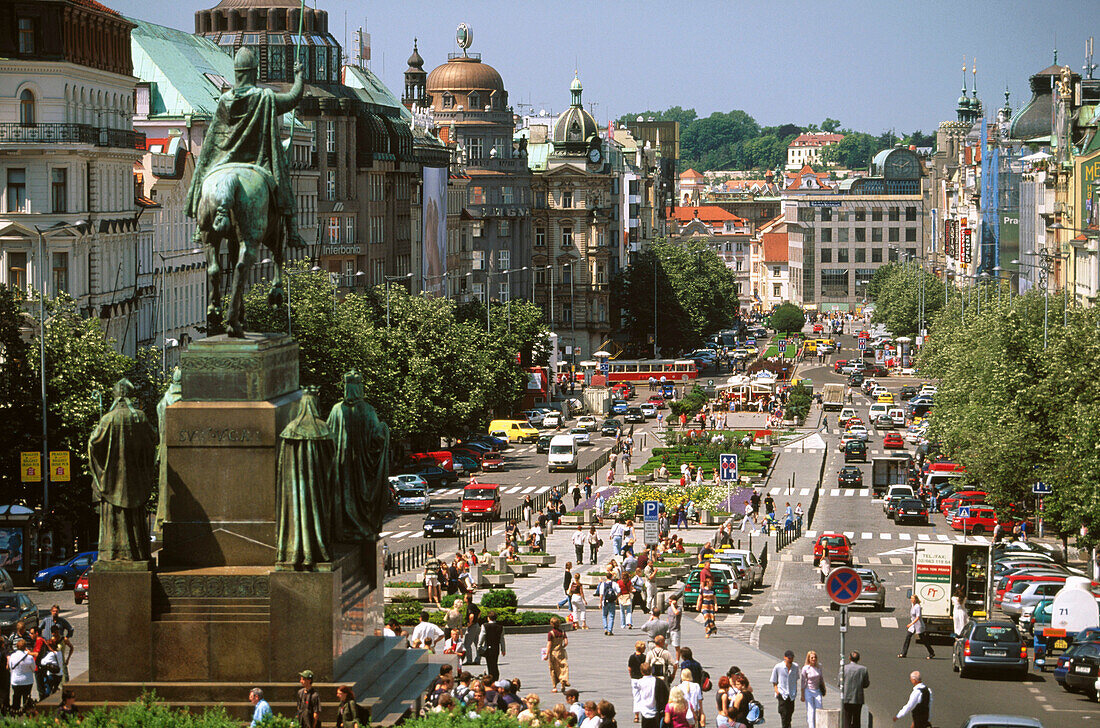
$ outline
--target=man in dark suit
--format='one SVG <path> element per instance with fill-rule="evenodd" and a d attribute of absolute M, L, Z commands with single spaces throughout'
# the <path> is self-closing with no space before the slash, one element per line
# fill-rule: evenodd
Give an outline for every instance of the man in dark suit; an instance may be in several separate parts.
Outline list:
<path fill-rule="evenodd" d="M 842 695 L 842 728 L 861 728 L 861 715 L 865 701 L 864 691 L 870 684 L 868 671 L 866 667 L 860 664 L 860 652 L 852 651 L 849 656 L 851 661 L 842 667 L 839 680 L 843 686 Z"/>
<path fill-rule="evenodd" d="M 499 680 L 499 674 L 498 661 L 501 656 L 506 656 L 506 650 L 503 626 L 496 621 L 497 615 L 495 611 L 489 611 L 487 615 L 487 622 L 481 626 L 481 633 L 478 645 L 479 651 L 486 659 L 487 672 L 491 675 L 494 681 Z"/>

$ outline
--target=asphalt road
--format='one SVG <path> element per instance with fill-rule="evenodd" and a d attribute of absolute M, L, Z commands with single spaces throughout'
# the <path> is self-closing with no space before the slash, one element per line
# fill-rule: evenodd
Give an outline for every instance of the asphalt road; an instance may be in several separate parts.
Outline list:
<path fill-rule="evenodd" d="M 768 580 L 773 584 L 767 599 L 748 606 L 744 613 L 723 618 L 754 645 L 774 656 L 792 648 L 801 664 L 808 649 L 818 651 L 826 676 L 835 684 L 839 665 L 840 643 L 837 613 L 832 610 L 811 561 L 813 537 L 824 530 L 843 532 L 853 538 L 856 563 L 873 568 L 887 583 L 886 609 L 880 612 L 863 607 L 852 610 L 844 649 L 860 651 L 872 678 L 866 699 L 878 725 L 887 724 L 907 699 L 910 688 L 908 673 L 918 669 L 934 693 L 933 725 L 960 726 L 968 715 L 979 713 L 1011 713 L 1039 718 L 1047 728 L 1090 724 L 1100 716 L 1096 704 L 1061 689 L 1050 675 L 1032 671 L 1025 681 L 981 676 L 964 680 L 951 670 L 951 644 L 935 644 L 936 660 L 927 660 L 922 646 L 912 645 L 907 659 L 898 659 L 908 615 L 907 592 L 910 584 L 912 544 L 918 540 L 947 541 L 958 537 L 941 515 L 934 516 L 931 526 L 896 526 L 883 515 L 881 501 L 872 499 L 868 489 L 838 489 L 836 477 L 844 458 L 836 450 L 840 435 L 831 412 L 832 428 L 822 435 L 828 450 L 818 511 L 806 538 L 783 552 Z M 845 381 L 828 367 L 814 366 L 799 371 L 817 384 Z M 843 350 L 829 359 L 848 358 L 856 345 L 852 336 L 842 337 Z M 882 454 L 882 433 L 872 431 L 868 455 Z M 884 384 L 896 392 L 903 384 L 915 383 L 911 378 L 889 377 Z M 870 400 L 856 394 L 855 406 L 864 416 Z M 863 465 L 864 482 L 870 484 L 870 465 Z M 780 457 L 811 457 L 794 452 Z M 805 720 L 800 705 L 795 720 Z"/>
<path fill-rule="evenodd" d="M 527 495 L 536 496 L 567 480 L 571 483 L 576 479 L 576 473 L 548 472 L 546 454 L 536 452 L 536 444 L 515 444 L 504 452 L 505 467 L 502 471 L 477 473 L 478 483 L 501 485 L 502 513 L 519 505 Z M 390 511 L 384 522 L 382 538 L 391 552 L 397 552 L 424 542 L 423 531 L 424 513 Z M 634 426 L 635 448 L 634 464 L 642 463 L 655 443 L 653 432 L 656 426 L 655 419 Z M 590 433 L 591 444 L 581 446 L 579 464 L 582 469 L 594 461 L 614 444 L 614 438 L 603 436 L 597 431 Z M 459 510 L 461 503 L 461 491 L 469 479 L 463 478 L 449 488 L 433 489 L 430 494 L 433 507 L 449 507 Z M 437 553 L 445 553 L 457 549 L 457 539 L 452 537 L 437 537 L 430 540 L 438 544 Z M 647 387 L 639 386 L 635 397 L 630 401 L 632 405 L 645 401 L 649 396 Z M 575 420 L 571 418 L 556 433 L 566 432 Z M 603 486 L 602 480 L 596 479 L 596 486 Z M 566 504 L 572 503 L 567 492 Z M 546 434 L 555 432 L 547 429 Z"/>

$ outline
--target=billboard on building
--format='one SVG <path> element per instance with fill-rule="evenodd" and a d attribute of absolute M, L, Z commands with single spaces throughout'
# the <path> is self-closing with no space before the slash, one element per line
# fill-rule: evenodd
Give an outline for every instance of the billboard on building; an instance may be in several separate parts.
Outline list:
<path fill-rule="evenodd" d="M 446 227 L 447 211 L 446 204 L 448 173 L 447 168 L 423 167 L 422 220 L 422 291 L 443 296 L 445 287 L 447 231 Z"/>

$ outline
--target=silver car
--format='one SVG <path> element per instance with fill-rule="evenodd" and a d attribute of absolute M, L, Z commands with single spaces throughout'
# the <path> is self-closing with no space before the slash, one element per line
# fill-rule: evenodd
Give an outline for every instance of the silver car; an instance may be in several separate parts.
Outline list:
<path fill-rule="evenodd" d="M 1019 621 L 1023 615 L 1025 607 L 1032 607 L 1044 598 L 1053 598 L 1065 585 L 1064 581 L 1044 582 L 1019 582 L 1013 586 L 1013 590 L 1005 594 L 1000 608 L 1004 613 L 1015 621 Z M 1020 591 L 1016 591 L 1019 587 Z"/>
<path fill-rule="evenodd" d="M 721 551 L 717 554 L 717 558 L 721 561 L 727 561 L 736 563 L 750 575 L 751 579 L 751 585 L 754 587 L 763 585 L 763 577 L 764 571 L 760 563 L 755 554 L 748 550 L 730 549 Z"/>
<path fill-rule="evenodd" d="M 862 581 L 862 592 L 850 606 L 867 606 L 880 611 L 885 609 L 886 588 L 885 583 L 873 569 L 859 566 L 854 566 Z M 837 606 L 835 602 L 830 601 L 830 608 L 835 610 Z"/>

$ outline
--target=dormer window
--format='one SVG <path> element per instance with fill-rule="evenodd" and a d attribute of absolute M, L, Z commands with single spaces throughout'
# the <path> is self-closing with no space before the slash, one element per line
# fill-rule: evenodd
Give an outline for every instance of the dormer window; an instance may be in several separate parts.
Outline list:
<path fill-rule="evenodd" d="M 468 107 L 472 110 L 476 110 L 481 107 L 481 103 L 480 94 L 476 92 L 471 92 L 468 97 Z"/>
<path fill-rule="evenodd" d="M 18 45 L 20 54 L 33 54 L 35 50 L 34 20 L 30 18 L 18 18 Z"/>
<path fill-rule="evenodd" d="M 444 93 L 442 103 L 444 109 L 449 109 L 454 107 L 454 97 L 449 93 Z"/>

